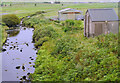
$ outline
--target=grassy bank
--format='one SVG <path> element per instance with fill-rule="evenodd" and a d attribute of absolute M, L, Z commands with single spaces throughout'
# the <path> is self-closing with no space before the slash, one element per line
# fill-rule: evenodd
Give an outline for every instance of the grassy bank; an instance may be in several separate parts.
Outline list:
<path fill-rule="evenodd" d="M 35 45 L 38 49 L 38 52 L 35 64 L 35 71 L 34 73 L 30 75 L 31 80 L 34 81 L 119 81 L 119 73 L 120 75 L 118 68 L 118 44 L 118 34 L 115 34 L 101 35 L 97 37 L 92 38 L 88 38 L 84 37 L 84 25 L 82 21 L 75 21 L 69 20 L 61 22 L 57 21 L 58 22 L 52 22 L 47 19 L 45 19 L 43 15 L 35 16 L 29 19 L 23 21 L 27 25 L 35 28 L 33 39 L 35 43 Z"/>
<path fill-rule="evenodd" d="M 0 43 L 1 41 L 0 45 L 0 49 L 2 49 L 3 42 L 4 43 L 5 43 L 7 36 L 7 34 L 5 30 L 6 29 L 9 27 L 0 25 Z"/>
<path fill-rule="evenodd" d="M 2 49 L 2 47 L 5 42 L 7 38 L 7 34 L 6 30 L 13 29 L 17 26 L 20 22 L 19 18 L 15 15 L 11 14 L 13 15 L 8 14 L 10 15 L 6 15 L 0 16 L 1 21 L 0 19 L 0 49 Z"/>
<path fill-rule="evenodd" d="M 5 29 L 9 29 L 8 28 L 7 26 L 2 26 L 2 44 L 5 43 L 7 37 L 7 33 L 6 33 Z"/>
<path fill-rule="evenodd" d="M 6 34 L 5 29 L 9 28 L 6 26 L 2 26 L 2 16 L 0 14 L 0 53 L 2 48 L 3 43 L 5 43 L 7 36 L 7 32 Z M 0 11 L 2 11 L 2 8 L 0 8 Z"/>
<path fill-rule="evenodd" d="M 33 39 L 35 43 L 35 47 L 38 48 L 38 52 L 37 57 L 35 63 L 35 71 L 34 73 L 30 75 L 31 80 L 34 81 L 120 81 L 118 65 L 118 34 L 115 34 L 101 35 L 97 37 L 92 38 L 88 38 L 84 37 L 84 26 L 83 21 L 77 21 L 69 20 L 60 22 L 58 21 L 54 22 L 47 19 L 51 16 L 56 16 L 59 9 L 62 9 L 62 6 L 59 4 L 53 4 L 55 5 L 47 4 L 40 4 L 36 6 L 33 5 L 35 4 L 15 4 L 11 7 L 3 7 L 3 13 L 4 13 L 8 12 L 17 14 L 17 16 L 22 17 L 33 14 L 37 11 L 43 10 L 48 12 L 43 14 L 38 14 L 29 18 L 25 18 L 22 24 L 28 27 L 34 27 L 34 32 Z M 103 3 L 105 4 L 99 3 L 86 3 L 82 4 L 64 4 L 64 8 L 68 8 L 68 7 L 77 9 L 81 10 L 85 12 L 88 8 L 116 8 L 116 3 Z"/>

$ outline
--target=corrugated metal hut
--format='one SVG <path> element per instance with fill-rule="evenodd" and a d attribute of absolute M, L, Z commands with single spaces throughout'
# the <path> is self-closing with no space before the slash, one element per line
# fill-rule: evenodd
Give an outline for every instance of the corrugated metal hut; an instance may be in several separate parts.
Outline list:
<path fill-rule="evenodd" d="M 106 34 L 111 32 L 114 33 L 118 33 L 119 29 L 118 31 L 119 28 L 118 17 L 116 13 L 113 8 L 107 8 L 103 9 L 88 9 L 86 12 L 84 22 L 84 34 L 86 37 L 97 36 L 101 34 Z"/>
<path fill-rule="evenodd" d="M 65 8 L 67 9 L 60 10 L 58 13 L 58 17 L 60 21 L 63 21 L 68 19 L 77 20 L 82 20 L 83 18 L 83 12 L 82 11 L 69 8 Z"/>

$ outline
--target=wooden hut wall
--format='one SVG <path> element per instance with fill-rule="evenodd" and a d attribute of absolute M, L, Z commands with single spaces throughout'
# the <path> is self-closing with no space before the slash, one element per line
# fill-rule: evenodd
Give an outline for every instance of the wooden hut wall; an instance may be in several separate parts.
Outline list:
<path fill-rule="evenodd" d="M 108 22 L 108 27 L 110 31 L 110 32 L 114 33 L 114 34 L 119 32 L 119 25 L 118 21 L 114 21 L 112 22 Z"/>
<path fill-rule="evenodd" d="M 115 34 L 116 33 L 118 33 L 118 22 L 116 21 L 112 21 L 114 22 L 107 22 L 109 23 L 103 22 L 93 22 L 91 23 L 90 32 L 89 32 L 91 37 L 92 36 L 94 36 L 92 35 L 97 36 L 101 34 L 107 34 L 111 32 Z"/>
<path fill-rule="evenodd" d="M 59 20 L 66 20 L 67 18 L 67 14 L 59 13 Z"/>

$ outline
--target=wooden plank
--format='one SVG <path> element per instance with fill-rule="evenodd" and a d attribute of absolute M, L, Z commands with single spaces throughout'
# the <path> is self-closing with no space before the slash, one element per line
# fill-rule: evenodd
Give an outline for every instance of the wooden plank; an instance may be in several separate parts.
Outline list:
<path fill-rule="evenodd" d="M 95 36 L 97 36 L 103 33 L 103 30 L 102 23 L 98 23 L 96 24 L 95 25 Z"/>

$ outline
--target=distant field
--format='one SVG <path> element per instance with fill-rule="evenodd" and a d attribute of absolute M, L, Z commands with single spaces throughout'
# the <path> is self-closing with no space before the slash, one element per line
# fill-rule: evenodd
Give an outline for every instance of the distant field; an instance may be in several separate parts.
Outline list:
<path fill-rule="evenodd" d="M 114 8 L 118 7 L 118 3 L 81 3 L 79 4 L 69 4 L 68 6 L 72 8 Z"/>
<path fill-rule="evenodd" d="M 22 16 L 33 13 L 37 11 L 41 11 L 42 10 L 46 11 L 50 11 L 61 8 L 61 5 L 53 4 L 55 5 L 47 4 L 37 4 L 35 7 L 35 4 L 24 3 L 22 4 L 13 4 L 12 6 L 2 7 L 2 12 L 0 12 L 1 13 L 9 13 L 9 14 L 13 13 L 19 15 L 17 16 Z"/>
<path fill-rule="evenodd" d="M 5 3 L 3 3 L 8 5 L 6 7 L 2 7 L 2 12 L 0 9 L 0 14 L 3 13 L 7 13 L 11 14 L 12 13 L 17 14 L 17 16 L 25 16 L 29 14 L 33 13 L 37 11 L 41 11 L 42 10 L 50 12 L 45 14 L 47 17 L 53 16 L 57 16 L 57 12 L 62 9 L 67 8 L 73 8 L 83 11 L 84 15 L 85 13 L 85 11 L 89 8 L 115 8 L 116 12 L 117 12 L 118 3 L 87 3 L 73 4 L 63 4 L 63 7 L 62 4 L 47 4 L 37 3 L 35 7 L 35 3 Z M 9 5 L 11 4 L 11 6 Z"/>
<path fill-rule="evenodd" d="M 82 3 L 80 4 L 75 4 L 77 5 L 71 4 L 67 5 L 67 7 L 72 8 L 73 8 L 83 11 L 84 15 L 86 11 L 88 9 L 94 8 L 92 9 L 101 8 L 115 8 L 115 9 L 117 13 L 118 3 Z"/>

